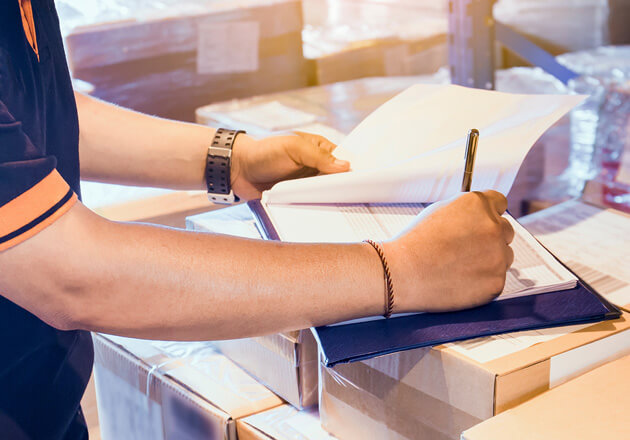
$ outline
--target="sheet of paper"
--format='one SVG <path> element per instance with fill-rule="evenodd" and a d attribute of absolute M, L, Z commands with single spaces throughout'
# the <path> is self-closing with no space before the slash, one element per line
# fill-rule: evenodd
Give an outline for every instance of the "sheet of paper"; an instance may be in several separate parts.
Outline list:
<path fill-rule="evenodd" d="M 521 219 L 526 227 L 552 252 L 596 290 L 617 305 L 630 305 L 630 216 L 614 210 L 600 208 L 575 200 L 545 210 Z"/>
<path fill-rule="evenodd" d="M 386 103 L 369 116 L 345 138 L 341 146 L 353 155 L 352 172 L 332 175 L 326 175 L 280 183 L 264 194 L 263 199 L 269 203 L 357 203 L 430 202 L 440 200 L 455 194 L 460 190 L 464 161 L 465 139 L 470 128 L 480 129 L 480 139 L 473 182 L 473 190 L 495 189 L 507 195 L 521 164 L 530 148 L 542 133 L 584 97 L 573 95 L 519 95 L 447 85 L 418 84 L 413 86 Z"/>
<path fill-rule="evenodd" d="M 201 20 L 198 24 L 197 59 L 197 73 L 202 74 L 219 74 L 253 72 L 259 70 L 259 52 L 260 24 L 255 21 L 244 21 L 218 22 L 212 18 Z"/>
<path fill-rule="evenodd" d="M 269 216 L 282 241 L 299 242 L 359 242 L 365 239 L 385 240 L 394 236 L 403 230 L 425 207 L 421 204 L 387 205 L 379 204 L 305 205 L 293 205 L 273 204 L 266 207 Z M 500 299 L 546 292 L 573 287 L 576 283 L 576 278 L 550 255 L 527 231 L 510 216 L 506 215 L 515 229 L 515 236 L 512 246 L 515 256 L 514 262 L 507 274 L 505 287 Z"/>
<path fill-rule="evenodd" d="M 515 236 L 511 246 L 514 252 L 515 260 L 507 273 L 505 286 L 502 295 L 503 299 L 511 297 L 541 293 L 572 287 L 576 284 L 576 277 L 565 268 L 537 243 L 533 236 L 521 225 L 510 216 L 506 215 L 515 230 Z"/>

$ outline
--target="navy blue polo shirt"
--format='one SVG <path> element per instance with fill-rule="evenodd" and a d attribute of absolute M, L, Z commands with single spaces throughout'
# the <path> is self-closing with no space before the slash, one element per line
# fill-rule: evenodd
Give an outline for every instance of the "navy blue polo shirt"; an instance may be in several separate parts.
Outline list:
<path fill-rule="evenodd" d="M 53 0 L 0 0 L 0 253 L 20 244 L 51 224 L 71 208 L 80 194 L 79 181 L 78 124 L 77 111 Z M 80 408 L 80 401 L 91 372 L 94 351 L 89 333 L 80 331 L 59 331 L 2 296 L 0 291 L 0 439 L 86 439 L 87 432 Z M 0 266 L 0 278 L 4 272 Z"/>

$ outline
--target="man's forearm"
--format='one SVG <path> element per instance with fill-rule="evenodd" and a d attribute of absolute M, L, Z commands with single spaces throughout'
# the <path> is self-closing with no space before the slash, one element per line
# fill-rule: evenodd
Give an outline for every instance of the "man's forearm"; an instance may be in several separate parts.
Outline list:
<path fill-rule="evenodd" d="M 132 111 L 77 93 L 76 95 L 80 126 L 80 144 L 81 174 L 84 179 L 115 183 L 145 186 L 165 187 L 175 189 L 205 189 L 204 173 L 207 150 L 215 131 L 213 128 L 188 123 L 166 120 Z"/>
<path fill-rule="evenodd" d="M 120 224 L 101 219 L 79 204 L 67 214 L 33 239 L 0 255 L 0 263 L 7 274 L 24 264 L 34 267 L 29 280 L 5 278 L 0 286 L 10 299 L 56 325 L 144 338 L 191 340 L 234 338 L 302 328 L 383 313 L 383 275 L 379 260 L 367 244 L 300 245 L 240 239 L 226 236 L 185 232 L 137 224 Z"/>

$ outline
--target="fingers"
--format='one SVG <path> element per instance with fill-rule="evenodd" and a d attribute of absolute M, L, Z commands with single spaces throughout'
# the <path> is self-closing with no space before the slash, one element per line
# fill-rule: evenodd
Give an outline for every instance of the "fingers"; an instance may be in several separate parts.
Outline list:
<path fill-rule="evenodd" d="M 310 141 L 300 136 L 300 139 L 295 144 L 294 150 L 296 162 L 307 167 L 314 168 L 323 173 L 336 173 L 348 171 L 350 167 L 349 162 L 338 159 L 330 153 L 336 146 L 318 135 L 314 141 Z M 308 135 L 312 137 L 317 135 Z"/>
<path fill-rule="evenodd" d="M 481 193 L 491 205 L 494 209 L 497 214 L 502 215 L 507 209 L 508 203 L 506 197 L 502 194 L 496 191 L 492 190 L 486 190 Z"/>
<path fill-rule="evenodd" d="M 322 136 L 310 133 L 298 131 L 293 132 L 307 141 L 321 148 L 330 153 L 336 149 L 337 145 L 333 143 L 326 138 Z"/>
<path fill-rule="evenodd" d="M 506 258 L 507 268 L 505 269 L 509 269 L 513 263 L 514 261 L 514 253 L 513 249 L 509 246 L 507 246 L 506 249 Z"/>
<path fill-rule="evenodd" d="M 515 233 L 514 229 L 511 223 L 504 217 L 500 217 L 499 222 L 501 226 L 506 243 L 509 244 L 513 241 Z"/>

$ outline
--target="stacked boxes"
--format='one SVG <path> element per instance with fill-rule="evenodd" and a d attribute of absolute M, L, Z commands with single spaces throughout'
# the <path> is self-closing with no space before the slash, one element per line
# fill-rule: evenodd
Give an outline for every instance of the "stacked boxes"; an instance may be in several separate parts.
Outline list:
<path fill-rule="evenodd" d="M 180 14 L 185 5 L 175 4 L 158 16 L 153 15 L 74 28 L 66 37 L 68 58 L 74 77 L 91 83 L 94 87 L 93 96 L 150 114 L 182 120 L 193 120 L 195 108 L 211 102 L 306 86 L 307 74 L 302 54 L 302 10 L 300 0 L 218 0 L 201 4 L 195 12 Z"/>
<path fill-rule="evenodd" d="M 605 45 L 610 43 L 609 30 L 609 15 L 610 11 L 609 0 L 498 0 L 494 7 L 494 18 L 513 29 L 524 35 L 533 42 L 555 55 L 567 52 L 593 48 Z M 513 65 L 516 61 L 508 56 L 505 61 L 509 65 Z"/>
<path fill-rule="evenodd" d="M 305 28 L 303 34 L 305 55 L 310 65 L 312 84 L 326 84 L 366 77 L 430 74 L 447 64 L 447 28 L 446 1 L 415 1 L 395 0 L 386 2 L 370 0 L 358 2 L 351 0 L 322 1 L 318 0 L 304 0 Z"/>
<path fill-rule="evenodd" d="M 95 334 L 93 338 L 95 350 L 95 375 L 101 432 L 104 439 L 142 439 L 171 440 L 204 438 L 236 440 L 236 420 L 283 404 L 279 398 L 205 343 L 179 343 L 148 341 Z"/>
<path fill-rule="evenodd" d="M 322 387 L 320 401 L 320 410 L 323 427 L 334 436 L 344 440 L 372 438 L 451 440 L 459 439 L 461 432 L 589 370 L 630 353 L 630 315 L 625 314 L 620 319 L 596 324 L 508 334 L 431 348 L 412 350 L 359 362 L 321 369 Z"/>

